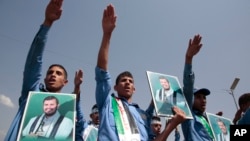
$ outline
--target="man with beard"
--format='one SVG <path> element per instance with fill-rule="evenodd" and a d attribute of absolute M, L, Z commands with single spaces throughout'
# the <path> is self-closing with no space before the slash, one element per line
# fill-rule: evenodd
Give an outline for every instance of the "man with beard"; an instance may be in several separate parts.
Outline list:
<path fill-rule="evenodd" d="M 175 90 L 172 88 L 170 83 L 167 77 L 165 76 L 159 76 L 159 81 L 162 87 L 163 88 L 159 88 L 161 89 L 156 90 L 155 98 L 158 109 L 158 113 L 161 114 L 165 114 L 169 115 L 173 114 L 171 107 L 173 106 L 177 106 L 177 104 L 180 108 L 180 106 L 184 107 L 188 108 L 187 107 L 183 101 L 185 100 L 181 97 L 182 95 L 180 89 L 179 90 Z M 185 109 L 181 109 L 184 110 L 185 112 Z"/>
<path fill-rule="evenodd" d="M 156 100 L 159 101 L 163 102 L 168 101 L 168 103 L 173 104 L 177 103 L 174 100 L 175 97 L 176 99 L 176 96 L 173 96 L 177 93 L 171 88 L 169 81 L 166 77 L 162 76 L 160 76 L 159 79 L 160 85 L 161 83 L 162 88 L 157 90 L 156 93 Z"/>
<path fill-rule="evenodd" d="M 73 128 L 73 124 L 72 120 L 60 114 L 58 110 L 59 106 L 59 102 L 57 98 L 54 96 L 47 96 L 43 101 L 43 109 L 44 113 L 38 116 L 31 118 L 30 120 L 22 132 L 23 137 L 24 136 L 28 136 L 40 138 L 59 139 L 65 139 L 70 136 L 71 133 Z"/>

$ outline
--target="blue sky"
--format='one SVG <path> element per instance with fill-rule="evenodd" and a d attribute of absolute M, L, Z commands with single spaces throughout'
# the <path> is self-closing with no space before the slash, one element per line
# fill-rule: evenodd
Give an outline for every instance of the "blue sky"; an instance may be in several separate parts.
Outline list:
<path fill-rule="evenodd" d="M 146 75 L 146 71 L 150 71 L 177 76 L 182 86 L 182 76 L 185 52 L 188 44 L 188 40 L 196 34 L 200 34 L 202 38 L 203 47 L 198 55 L 196 55 L 193 61 L 193 66 L 196 76 L 195 86 L 200 88 L 205 87 L 211 90 L 211 94 L 208 98 L 207 112 L 214 113 L 220 111 L 224 111 L 224 117 L 232 119 L 236 111 L 236 107 L 232 98 L 227 91 L 230 87 L 235 77 L 239 77 L 240 80 L 234 92 L 236 99 L 243 93 L 249 92 L 249 85 L 250 81 L 249 76 L 250 69 L 249 65 L 250 17 L 250 2 L 246 0 L 237 1 L 233 0 L 207 1 L 191 0 L 187 1 L 145 0 L 139 0 L 135 1 L 129 0 L 124 1 L 106 0 L 101 1 L 85 0 L 75 0 L 73 1 L 65 0 L 63 6 L 63 13 L 61 19 L 55 22 L 50 31 L 44 56 L 43 75 L 50 64 L 59 63 L 63 65 L 67 68 L 69 75 L 69 83 L 63 90 L 63 92 L 71 93 L 73 89 L 73 80 L 74 74 L 77 69 L 83 69 L 84 73 L 84 81 L 82 87 L 82 106 L 86 119 L 89 119 L 90 109 L 95 102 L 94 97 L 95 88 L 94 73 L 97 57 L 102 35 L 101 21 L 103 9 L 110 3 L 114 4 L 117 15 L 117 25 L 114 31 L 111 43 L 109 62 L 109 70 L 113 79 L 122 71 L 127 70 L 131 71 L 135 76 L 136 93 L 134 94 L 133 101 L 139 104 L 143 110 L 146 108 L 151 98 L 151 95 Z M 22 82 L 22 74 L 27 53 L 34 36 L 35 35 L 44 19 L 44 11 L 46 6 L 49 1 L 45 0 L 36 1 L 32 0 L 18 1 L 0 0 L 0 41 L 1 45 L 0 52 L 0 119 L 0 141 L 4 137 L 17 111 Z"/>

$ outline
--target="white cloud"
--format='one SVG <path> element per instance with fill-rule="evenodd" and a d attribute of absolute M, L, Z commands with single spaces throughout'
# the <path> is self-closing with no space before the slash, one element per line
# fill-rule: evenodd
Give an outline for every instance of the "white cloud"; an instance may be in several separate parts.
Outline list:
<path fill-rule="evenodd" d="M 14 103 L 12 102 L 10 98 L 4 95 L 0 94 L 0 103 L 8 107 L 13 108 L 15 107 Z"/>

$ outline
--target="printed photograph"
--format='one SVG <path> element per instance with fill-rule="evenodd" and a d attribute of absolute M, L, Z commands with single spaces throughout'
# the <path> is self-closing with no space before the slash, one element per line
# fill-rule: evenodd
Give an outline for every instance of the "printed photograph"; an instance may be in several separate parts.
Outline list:
<path fill-rule="evenodd" d="M 76 95 L 74 94 L 57 93 L 41 92 L 30 92 L 27 101 L 20 128 L 18 136 L 18 141 L 29 141 L 33 140 L 40 141 L 53 140 L 62 141 L 60 140 L 67 141 L 74 141 L 75 125 L 75 111 Z"/>
<path fill-rule="evenodd" d="M 215 141 L 230 141 L 230 125 L 233 124 L 231 120 L 227 118 L 213 114 L 209 113 L 206 113 L 207 117 L 209 121 L 209 123 L 212 129 Z"/>
<path fill-rule="evenodd" d="M 152 97 L 154 102 L 156 113 L 158 116 L 171 117 L 174 115 L 174 114 L 171 107 L 176 106 L 183 110 L 185 113 L 188 119 L 192 119 L 193 118 L 190 110 L 187 104 L 187 102 L 180 86 L 180 84 L 177 77 L 175 76 L 158 73 L 149 71 L 146 71 L 149 84 Z"/>

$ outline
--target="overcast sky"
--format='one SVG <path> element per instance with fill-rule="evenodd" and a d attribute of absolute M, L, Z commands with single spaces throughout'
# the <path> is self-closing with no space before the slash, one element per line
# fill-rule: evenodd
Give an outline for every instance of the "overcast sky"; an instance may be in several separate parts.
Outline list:
<path fill-rule="evenodd" d="M 187 1 L 147 0 L 128 0 L 124 1 L 106 0 L 101 1 L 93 0 L 65 0 L 63 6 L 63 13 L 61 19 L 54 23 L 49 33 L 46 49 L 44 54 L 43 75 L 50 64 L 57 63 L 64 65 L 67 69 L 69 74 L 69 83 L 62 91 L 70 94 L 73 90 L 73 80 L 74 74 L 77 69 L 83 69 L 84 73 L 84 82 L 82 86 L 82 108 L 85 114 L 86 119 L 89 119 L 90 109 L 95 102 L 94 97 L 95 88 L 94 73 L 97 57 L 102 35 L 101 21 L 103 10 L 110 2 L 115 6 L 117 17 L 117 25 L 112 36 L 109 61 L 109 70 L 113 79 L 121 72 L 125 70 L 131 71 L 135 78 L 136 93 L 134 94 L 133 101 L 139 104 L 142 109 L 146 109 L 151 99 L 151 95 L 146 73 L 146 71 L 151 71 L 171 75 L 178 77 L 182 86 L 182 76 L 184 64 L 184 58 L 189 39 L 199 33 L 202 37 L 203 46 L 199 54 L 194 57 L 193 64 L 193 68 L 196 75 L 195 86 L 200 88 L 205 87 L 211 90 L 211 95 L 208 97 L 207 112 L 214 113 L 220 111 L 224 111 L 224 117 L 232 119 L 237 109 L 232 96 L 227 93 L 233 81 L 236 77 L 241 78 L 234 92 L 236 101 L 241 94 L 249 91 L 249 86 L 250 82 L 249 75 L 250 69 L 249 64 L 250 58 L 249 54 L 250 50 L 249 46 L 250 36 L 250 0 L 245 0 L 237 1 L 233 0 L 207 1 L 191 0 Z M 0 0 L 0 42 L 1 46 L 0 51 L 0 125 L 0 139 L 2 141 L 18 109 L 18 99 L 20 95 L 22 83 L 22 75 L 26 56 L 33 38 L 44 19 L 44 9 L 50 0 L 42 0 L 38 1 L 30 0 L 20 1 Z"/>

